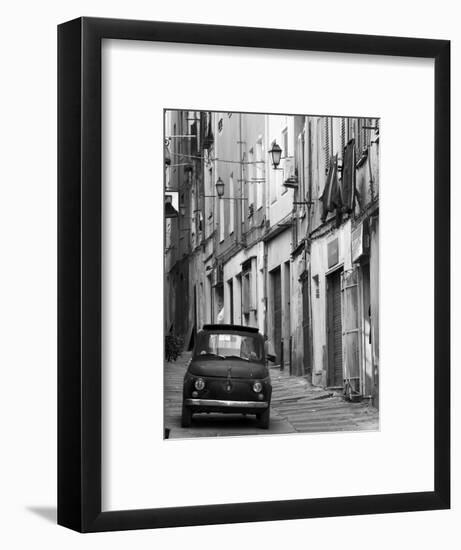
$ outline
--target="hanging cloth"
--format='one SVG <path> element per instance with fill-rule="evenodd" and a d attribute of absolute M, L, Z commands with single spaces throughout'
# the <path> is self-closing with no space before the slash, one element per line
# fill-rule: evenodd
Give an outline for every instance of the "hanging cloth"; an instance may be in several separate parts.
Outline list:
<path fill-rule="evenodd" d="M 353 139 L 349 141 L 344 150 L 344 154 L 342 174 L 341 196 L 342 204 L 342 211 L 349 213 L 354 210 L 355 202 L 356 176 L 356 167 L 355 140 Z"/>
<path fill-rule="evenodd" d="M 209 112 L 206 116 L 207 120 L 206 125 L 206 129 L 203 142 L 203 148 L 206 149 L 210 149 L 213 144 L 214 140 L 214 138 L 212 130 L 212 119 L 211 112 Z"/>
<path fill-rule="evenodd" d="M 323 222 L 327 219 L 328 212 L 333 212 L 336 208 L 340 208 L 342 203 L 341 200 L 341 196 L 337 174 L 337 155 L 330 157 L 329 168 L 325 183 L 325 186 L 321 197 L 320 198 L 322 205 L 321 221 Z"/>
<path fill-rule="evenodd" d="M 329 189 L 328 196 L 328 211 L 332 212 L 336 209 L 340 209 L 342 205 L 341 194 L 338 178 L 337 170 L 338 162 L 338 158 L 337 153 L 333 158 L 332 156 L 333 163 L 331 172 Z"/>

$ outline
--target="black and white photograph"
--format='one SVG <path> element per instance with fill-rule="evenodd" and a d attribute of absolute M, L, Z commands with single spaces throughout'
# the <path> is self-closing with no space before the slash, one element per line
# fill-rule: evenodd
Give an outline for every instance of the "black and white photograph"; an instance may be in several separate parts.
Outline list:
<path fill-rule="evenodd" d="M 164 109 L 164 435 L 165 439 L 273 434 L 379 431 L 380 390 L 379 385 L 379 176 L 380 118 L 367 115 L 360 117 L 297 114 L 229 112 Z"/>
<path fill-rule="evenodd" d="M 455 2 L 325 2 L 216 0 L 154 2 L 27 1 L 4 3 L 2 114 L 2 239 L 0 363 L 2 367 L 1 548 L 13 550 L 45 545 L 46 550 L 159 549 L 279 550 L 287 545 L 340 550 L 405 548 L 408 540 L 416 550 L 455 549 L 461 522 L 461 475 L 451 475 L 461 458 L 461 410 L 454 389 L 460 385 L 461 323 L 461 218 L 455 211 L 461 200 L 461 184 L 451 185 L 451 172 L 460 173 L 451 151 L 460 151 L 461 32 Z"/>

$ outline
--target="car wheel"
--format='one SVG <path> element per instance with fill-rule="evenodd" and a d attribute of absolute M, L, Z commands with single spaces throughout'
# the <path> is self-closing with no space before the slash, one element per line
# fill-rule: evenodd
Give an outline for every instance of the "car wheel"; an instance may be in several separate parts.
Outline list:
<path fill-rule="evenodd" d="M 268 407 L 263 412 L 257 415 L 258 423 L 259 427 L 263 429 L 267 429 L 269 428 L 270 420 L 270 407 Z"/>
<path fill-rule="evenodd" d="M 191 426 L 192 418 L 192 413 L 190 408 L 184 405 L 182 406 L 181 425 L 183 428 L 187 428 Z"/>

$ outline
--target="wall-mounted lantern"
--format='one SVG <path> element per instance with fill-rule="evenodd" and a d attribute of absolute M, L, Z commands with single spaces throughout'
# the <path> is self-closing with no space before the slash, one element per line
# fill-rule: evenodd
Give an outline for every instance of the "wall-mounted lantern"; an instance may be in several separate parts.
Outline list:
<path fill-rule="evenodd" d="M 272 148 L 269 151 L 270 155 L 271 153 L 272 162 L 274 169 L 277 169 L 280 163 L 282 151 L 281 147 L 277 144 L 275 140 L 272 144 Z"/>
<path fill-rule="evenodd" d="M 224 183 L 220 176 L 216 182 L 216 191 L 217 195 L 219 198 L 223 197 L 224 193 Z"/>

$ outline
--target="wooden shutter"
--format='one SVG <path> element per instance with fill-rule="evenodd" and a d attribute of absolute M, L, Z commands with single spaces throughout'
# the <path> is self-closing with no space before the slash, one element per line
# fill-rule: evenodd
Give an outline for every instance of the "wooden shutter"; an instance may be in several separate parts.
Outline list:
<path fill-rule="evenodd" d="M 242 277 L 243 290 L 242 295 L 242 308 L 244 314 L 249 314 L 252 308 L 252 299 L 251 286 L 252 282 L 251 275 L 251 271 L 246 271 Z"/>

